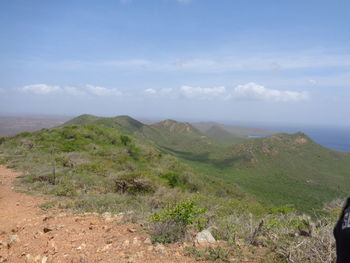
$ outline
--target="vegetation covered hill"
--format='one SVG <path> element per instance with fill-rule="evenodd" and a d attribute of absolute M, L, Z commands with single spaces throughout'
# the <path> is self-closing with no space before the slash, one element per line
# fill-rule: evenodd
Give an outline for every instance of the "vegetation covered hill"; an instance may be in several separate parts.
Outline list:
<path fill-rule="evenodd" d="M 151 125 L 145 125 L 129 117 L 122 116 L 114 118 L 99 118 L 91 117 L 88 122 L 98 123 L 110 127 L 119 127 L 130 134 L 156 147 L 162 151 L 169 153 L 185 161 L 195 170 L 212 178 L 218 178 L 225 181 L 227 185 L 238 186 L 264 204 L 276 206 L 290 204 L 301 210 L 310 212 L 314 209 L 320 209 L 324 203 L 339 197 L 343 197 L 348 194 L 350 187 L 350 166 L 350 154 L 330 150 L 314 142 L 304 134 L 300 133 L 294 134 L 279 134 L 262 138 L 250 139 L 243 139 L 230 133 L 218 126 L 213 126 L 204 134 L 190 124 L 168 120 Z M 81 123 L 81 118 L 86 119 L 85 115 L 72 120 L 73 123 Z"/>
<path fill-rule="evenodd" d="M 252 207 L 252 212 L 262 211 L 262 207 L 255 201 L 234 185 L 227 185 L 220 179 L 196 172 L 173 156 L 169 155 L 134 137 L 124 134 L 118 128 L 110 128 L 105 125 L 91 123 L 75 125 L 66 125 L 50 130 L 45 129 L 34 133 L 24 132 L 10 138 L 2 138 L 0 148 L 0 162 L 25 172 L 26 176 L 22 179 L 33 190 L 38 190 L 48 194 L 71 198 L 75 200 L 73 206 L 88 211 L 102 210 L 113 211 L 120 209 L 121 205 L 125 207 L 131 202 L 138 206 L 142 206 L 141 212 L 145 209 L 151 209 L 154 205 L 158 207 L 165 203 L 186 198 L 195 195 L 200 199 L 206 199 L 209 194 L 219 202 L 225 203 L 228 197 L 238 204 Z M 114 120 L 126 120 L 122 118 L 110 118 Z M 123 200 L 122 204 L 116 201 Z M 245 203 L 241 202 L 245 198 Z"/>
<path fill-rule="evenodd" d="M 228 144 L 235 144 L 243 141 L 245 137 L 237 135 L 229 132 L 223 128 L 217 125 L 214 125 L 205 132 L 206 135 L 216 141 L 221 143 Z"/>
<path fill-rule="evenodd" d="M 197 123 L 192 123 L 192 125 L 202 132 L 205 133 L 214 126 L 220 127 L 221 128 L 234 135 L 242 137 L 257 136 L 267 136 L 271 135 L 276 134 L 276 132 L 269 130 L 257 128 L 243 126 L 231 125 L 227 125 L 221 124 L 214 122 L 195 122 Z"/>
<path fill-rule="evenodd" d="M 331 231 L 337 216 L 339 206 L 330 205 L 326 210 L 321 209 L 329 201 L 347 195 L 350 186 L 348 181 L 350 154 L 333 151 L 318 145 L 304 134 L 280 134 L 260 139 L 246 139 L 239 143 L 220 141 L 214 136 L 224 137 L 228 134 L 215 128 L 211 138 L 189 124 L 169 120 L 151 125 L 146 125 L 127 116 L 105 118 L 83 115 L 51 130 L 46 129 L 32 133 L 24 132 L 14 136 L 0 139 L 0 163 L 24 172 L 21 180 L 27 190 L 46 194 L 55 198 L 53 202 L 42 205 L 43 210 L 55 206 L 86 212 L 124 212 L 130 220 L 143 223 L 151 234 L 153 242 L 166 243 L 189 239 L 192 234 L 210 227 L 215 238 L 226 241 L 239 250 L 242 244 L 254 250 L 255 246 L 265 247 L 271 262 L 289 262 L 290 256 L 295 247 L 300 247 L 299 252 L 293 255 L 294 262 L 328 262 L 329 258 L 334 258 L 334 244 Z M 318 214 L 322 216 L 321 220 L 314 223 L 309 216 L 300 215 L 300 211 L 312 214 L 314 209 L 319 209 Z M 187 252 L 199 258 L 205 258 L 205 252 L 191 248 Z M 222 258 L 224 250 L 217 250 L 213 255 Z"/>

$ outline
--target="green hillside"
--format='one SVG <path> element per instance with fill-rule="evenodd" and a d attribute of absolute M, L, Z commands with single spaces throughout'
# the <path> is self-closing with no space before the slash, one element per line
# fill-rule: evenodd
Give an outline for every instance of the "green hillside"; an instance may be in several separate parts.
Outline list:
<path fill-rule="evenodd" d="M 50 130 L 46 129 L 34 133 L 24 132 L 12 137 L 0 139 L 0 163 L 24 172 L 25 175 L 22 180 L 30 190 L 42 192 L 46 194 L 75 200 L 72 205 L 77 208 L 90 211 L 108 211 L 122 210 L 121 206 L 129 206 L 137 210 L 141 206 L 145 209 L 151 210 L 154 205 L 158 207 L 177 200 L 194 197 L 200 202 L 208 197 L 224 205 L 234 202 L 236 207 L 243 206 L 254 213 L 263 211 L 261 206 L 238 187 L 232 184 L 228 186 L 221 178 L 214 178 L 206 174 L 196 172 L 177 158 L 163 152 L 138 137 L 131 136 L 114 127 L 122 125 L 118 122 L 126 121 L 127 127 L 121 129 L 131 131 L 139 124 L 128 117 L 106 118 L 102 119 L 84 115 L 71 122 L 92 122 L 94 123 L 65 125 Z"/>
<path fill-rule="evenodd" d="M 228 144 L 235 144 L 243 141 L 244 139 L 244 137 L 243 136 L 239 136 L 229 132 L 221 127 L 217 125 L 214 125 L 205 132 L 206 135 L 216 141 L 221 143 Z"/>
<path fill-rule="evenodd" d="M 263 138 L 253 139 L 246 139 L 238 143 L 242 139 L 231 134 L 219 127 L 214 126 L 204 134 L 190 124 L 168 120 L 151 125 L 146 125 L 126 116 L 111 118 L 87 118 L 81 115 L 70 123 L 82 123 L 82 119 L 87 122 L 102 124 L 107 127 L 117 128 L 145 143 L 181 159 L 197 171 L 211 178 L 217 178 L 224 181 L 233 187 L 239 186 L 247 193 L 268 206 L 276 206 L 290 204 L 303 211 L 321 208 L 324 203 L 340 197 L 347 196 L 350 189 L 350 165 L 350 154 L 335 151 L 325 148 L 314 142 L 304 134 L 300 133 L 294 134 L 279 134 Z"/>
<path fill-rule="evenodd" d="M 313 209 L 321 208 L 324 203 L 337 198 L 348 196 L 350 188 L 350 154 L 327 149 L 314 142 L 303 133 L 295 134 L 279 134 L 265 138 L 249 139 L 243 143 L 234 145 L 225 151 L 205 160 L 191 161 L 192 166 L 205 173 L 225 178 L 228 182 L 236 184 L 255 196 L 259 200 L 267 204 L 279 205 L 292 204 L 299 209 L 309 212 Z"/>

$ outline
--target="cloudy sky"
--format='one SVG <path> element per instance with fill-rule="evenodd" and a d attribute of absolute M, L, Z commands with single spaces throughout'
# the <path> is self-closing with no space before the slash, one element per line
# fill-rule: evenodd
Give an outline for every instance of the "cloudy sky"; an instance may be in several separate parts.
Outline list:
<path fill-rule="evenodd" d="M 85 113 L 108 116 L 127 114 L 137 118 L 157 119 L 170 118 L 185 120 L 212 120 L 230 122 L 263 122 L 342 125 L 349 125 L 350 107 L 350 2 L 346 0 L 263 0 L 103 0 L 99 1 L 77 0 L 44 1 L 36 0 L 0 1 L 0 113 L 28 113 L 74 115 Z"/>

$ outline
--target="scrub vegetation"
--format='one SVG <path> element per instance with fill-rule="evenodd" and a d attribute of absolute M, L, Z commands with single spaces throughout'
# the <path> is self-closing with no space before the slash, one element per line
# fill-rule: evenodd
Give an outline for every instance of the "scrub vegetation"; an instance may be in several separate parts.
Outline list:
<path fill-rule="evenodd" d="M 209 228 L 216 239 L 224 241 L 238 251 L 248 248 L 254 251 L 257 247 L 265 249 L 267 258 L 272 262 L 331 262 L 334 257 L 334 246 L 332 230 L 341 207 L 341 201 L 330 202 L 345 195 L 350 186 L 348 179 L 350 154 L 328 150 L 313 142 L 304 134 L 280 134 L 260 139 L 245 139 L 219 131 L 222 140 L 215 138 L 216 127 L 208 137 L 189 124 L 169 120 L 152 125 L 145 125 L 127 116 L 112 118 L 103 118 L 87 115 L 83 115 L 59 127 L 33 132 L 23 132 L 11 137 L 2 137 L 0 141 L 0 162 L 24 173 L 20 181 L 27 191 L 46 194 L 55 200 L 41 206 L 45 210 L 56 206 L 79 212 L 117 213 L 124 212 L 128 220 L 143 223 L 150 233 L 153 242 L 164 243 L 191 240 L 199 231 Z M 187 249 L 189 253 L 200 259 L 209 259 L 215 261 L 230 262 L 230 254 L 223 248 L 202 250 Z"/>

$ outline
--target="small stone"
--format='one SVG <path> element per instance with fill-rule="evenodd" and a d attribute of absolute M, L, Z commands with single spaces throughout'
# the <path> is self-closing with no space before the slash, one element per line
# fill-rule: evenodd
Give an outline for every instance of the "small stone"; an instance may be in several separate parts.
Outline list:
<path fill-rule="evenodd" d="M 158 253 L 161 254 L 165 254 L 166 250 L 166 249 L 163 245 L 159 244 L 153 249 Z"/>
<path fill-rule="evenodd" d="M 215 243 L 216 241 L 214 237 L 212 235 L 209 230 L 204 230 L 198 233 L 197 234 L 195 238 L 195 240 L 198 244 L 209 243 Z"/>
<path fill-rule="evenodd" d="M 52 231 L 53 229 L 48 227 L 44 227 L 43 230 L 44 234 L 45 233 Z"/>
<path fill-rule="evenodd" d="M 150 238 L 148 237 L 144 240 L 144 244 L 147 245 L 152 245 L 152 242 Z"/>
<path fill-rule="evenodd" d="M 31 254 L 27 254 L 25 257 L 25 262 L 28 263 L 33 263 L 34 262 L 34 258 Z"/>
<path fill-rule="evenodd" d="M 8 244 L 7 242 L 7 247 L 10 248 L 14 243 L 19 241 L 19 239 L 17 235 L 12 235 L 9 239 Z"/>
<path fill-rule="evenodd" d="M 98 249 L 98 252 L 104 252 L 108 250 L 112 247 L 112 244 L 109 244 L 107 245 L 102 248 Z"/>
<path fill-rule="evenodd" d="M 136 236 L 133 240 L 133 245 L 138 246 L 139 246 L 141 242 L 140 241 Z"/>
<path fill-rule="evenodd" d="M 137 230 L 134 228 L 128 228 L 127 230 L 132 233 L 135 233 Z"/>
<path fill-rule="evenodd" d="M 125 248 L 129 247 L 130 241 L 129 240 L 125 240 L 123 243 L 123 247 Z"/>
<path fill-rule="evenodd" d="M 40 263 L 41 259 L 41 257 L 42 256 L 38 255 L 34 258 L 34 262 L 36 263 Z"/>
<path fill-rule="evenodd" d="M 105 218 L 111 218 L 112 216 L 113 215 L 109 212 L 106 212 L 101 215 Z"/>
<path fill-rule="evenodd" d="M 46 256 L 43 256 L 41 260 L 41 263 L 47 263 L 48 259 Z"/>
<path fill-rule="evenodd" d="M 86 248 L 86 244 L 84 243 L 83 243 L 76 249 L 78 250 L 82 250 Z"/>

